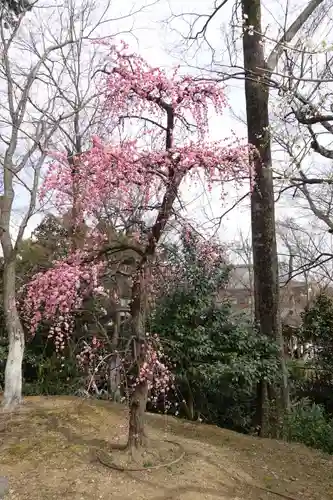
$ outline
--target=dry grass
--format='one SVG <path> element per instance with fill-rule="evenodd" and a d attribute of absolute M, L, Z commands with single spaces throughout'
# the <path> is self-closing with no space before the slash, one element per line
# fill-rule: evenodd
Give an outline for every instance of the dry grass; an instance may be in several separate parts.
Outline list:
<path fill-rule="evenodd" d="M 107 402 L 89 402 L 74 398 L 29 398 L 26 404 L 17 415 L 4 414 L 0 415 L 1 463 L 0 475 L 9 477 L 10 490 L 6 498 L 23 500 L 82 499 L 125 500 L 131 498 L 150 500 L 271 500 L 279 498 L 278 493 L 300 500 L 328 500 L 333 498 L 333 462 L 332 458 L 301 446 L 247 437 L 211 426 L 190 423 L 160 416 L 148 415 L 148 432 L 155 442 L 162 439 L 176 440 L 185 448 L 186 456 L 181 462 L 173 466 L 156 470 L 128 473 L 109 469 L 97 462 L 95 454 L 96 448 L 110 452 L 109 443 L 125 441 L 127 428 L 126 413 L 123 408 Z"/>

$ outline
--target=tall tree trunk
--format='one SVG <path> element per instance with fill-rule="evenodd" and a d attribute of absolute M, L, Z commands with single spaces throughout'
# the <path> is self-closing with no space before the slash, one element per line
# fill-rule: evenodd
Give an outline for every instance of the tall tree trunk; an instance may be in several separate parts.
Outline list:
<path fill-rule="evenodd" d="M 255 315 L 261 332 L 279 343 L 282 380 L 282 396 L 281 401 L 284 407 L 288 407 L 288 396 L 287 373 L 284 359 L 282 334 L 279 311 L 279 287 L 277 250 L 275 230 L 275 217 L 270 135 L 269 128 L 268 100 L 269 96 L 267 75 L 262 42 L 261 13 L 260 0 L 242 0 L 243 17 L 246 21 L 243 38 L 244 67 L 246 76 L 245 87 L 248 139 L 250 144 L 255 147 L 254 158 L 254 180 L 251 198 L 251 215 L 254 275 Z M 260 400 L 261 412 L 259 425 L 263 433 L 270 426 L 265 422 L 268 390 L 262 381 L 260 389 Z"/>
<path fill-rule="evenodd" d="M 6 364 L 5 375 L 4 408 L 11 409 L 22 402 L 22 366 L 25 341 L 23 328 L 20 319 L 16 304 L 15 275 L 16 262 L 15 258 L 8 261 L 5 258 L 3 280 L 4 278 L 4 304 L 5 322 L 9 340 L 9 351 Z"/>

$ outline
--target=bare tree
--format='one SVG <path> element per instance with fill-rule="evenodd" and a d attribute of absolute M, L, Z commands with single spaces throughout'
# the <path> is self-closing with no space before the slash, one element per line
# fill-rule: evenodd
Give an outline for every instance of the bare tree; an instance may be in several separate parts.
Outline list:
<path fill-rule="evenodd" d="M 280 66 L 271 77 L 274 86 L 279 89 L 279 105 L 272 108 L 271 133 L 275 152 L 277 159 L 273 170 L 276 184 L 277 198 L 286 200 L 289 206 L 298 208 L 299 221 L 295 228 L 299 238 L 302 233 L 302 241 L 311 246 L 311 252 L 306 254 L 306 259 L 294 266 L 294 274 L 309 273 L 319 281 L 328 284 L 332 259 L 332 248 L 331 235 L 333 231 L 333 222 L 332 203 L 333 199 L 332 164 L 330 145 L 332 140 L 331 111 L 332 80 L 331 73 L 331 56 L 325 47 L 329 44 L 333 34 L 330 24 L 322 26 L 318 22 L 307 27 L 304 38 L 299 40 L 292 48 L 286 45 Z M 308 42 L 310 38 L 316 41 L 311 48 Z M 305 254 L 303 246 L 303 258 Z"/>
<path fill-rule="evenodd" d="M 3 181 L 3 193 L 1 197 L 0 211 L 1 243 L 4 260 L 4 307 L 6 326 L 9 339 L 9 352 L 6 367 L 5 379 L 4 406 L 10 407 L 20 402 L 22 393 L 22 362 L 24 350 L 24 333 L 17 309 L 15 283 L 16 285 L 16 256 L 27 225 L 36 208 L 38 183 L 41 170 L 51 138 L 61 119 L 56 110 L 56 95 L 48 96 L 47 102 L 42 106 L 39 115 L 33 113 L 30 104 L 34 89 L 44 61 L 51 57 L 54 52 L 72 42 L 67 34 L 62 40 L 41 48 L 40 52 L 34 51 L 31 55 L 32 63 L 26 67 L 17 58 L 15 52 L 21 46 L 22 15 L 13 30 L 7 31 L 1 22 L 0 33 L 2 46 L 1 71 L 3 103 L 1 107 L 1 130 Z M 29 197 L 28 208 L 19 225 L 16 237 L 14 240 L 11 225 L 14 207 L 15 192 L 19 189 L 19 184 L 24 186 Z M 25 182 L 24 177 L 27 170 L 32 178 L 30 185 Z M 56 117 L 51 124 L 48 118 L 50 114 Z"/>
<path fill-rule="evenodd" d="M 311 0 L 302 11 L 296 19 L 286 30 L 266 59 L 262 43 L 261 4 L 252 0 L 242 0 L 242 14 L 246 21 L 243 39 L 244 69 L 246 74 L 245 87 L 248 136 L 250 142 L 256 149 L 254 163 L 254 186 L 251 197 L 251 207 L 254 277 L 256 316 L 262 332 L 276 338 L 280 343 L 283 380 L 282 384 L 283 404 L 284 409 L 289 408 L 289 399 L 287 377 L 287 371 L 284 360 L 284 345 L 280 322 L 279 305 L 279 285 L 277 252 L 275 232 L 275 218 L 273 180 L 271 165 L 271 148 L 269 130 L 269 120 L 268 103 L 269 95 L 267 82 L 269 81 L 271 72 L 276 69 L 283 50 L 283 45 L 292 41 L 302 27 L 308 20 L 317 7 L 321 4 L 321 0 Z M 264 402 L 269 391 L 263 383 L 261 397 Z M 261 428 L 265 422 L 265 416 L 261 415 Z M 261 433 L 265 434 L 268 431 L 264 428 Z"/>
<path fill-rule="evenodd" d="M 277 228 L 281 281 L 286 284 L 293 280 L 300 280 L 304 282 L 307 292 L 307 302 L 313 299 L 313 295 L 330 287 L 333 262 L 332 245 L 331 238 L 324 232 L 321 227 L 307 220 L 306 225 L 302 225 L 291 218 L 286 218 L 277 222 Z"/>
<path fill-rule="evenodd" d="M 331 123 L 333 117 L 331 109 L 331 100 L 333 79 L 331 72 L 332 58 L 326 47 L 333 35 L 329 23 L 324 31 L 319 27 L 312 38 L 316 40 L 314 47 L 309 47 L 306 40 L 299 40 L 295 47 L 286 47 L 280 68 L 277 73 L 272 75 L 272 81 L 279 90 L 280 98 L 279 108 L 273 109 L 274 117 L 272 132 L 272 136 L 278 152 L 283 159 L 276 167 L 274 173 L 279 191 L 279 196 L 288 193 L 292 194 L 291 200 L 314 217 L 329 232 L 333 231 L 332 209 L 333 191 L 333 182 L 331 176 L 332 155 L 331 146 L 333 129 Z"/>

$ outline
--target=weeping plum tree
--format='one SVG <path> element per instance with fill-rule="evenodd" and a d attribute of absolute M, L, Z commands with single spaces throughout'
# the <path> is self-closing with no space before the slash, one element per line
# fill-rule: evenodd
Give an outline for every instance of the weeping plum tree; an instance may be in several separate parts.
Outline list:
<path fill-rule="evenodd" d="M 76 250 L 68 257 L 55 263 L 52 269 L 35 276 L 28 286 L 25 295 L 25 312 L 33 335 L 42 318 L 54 322 L 50 333 L 59 349 L 63 348 L 73 329 L 75 314 L 80 308 L 84 296 L 100 292 L 99 278 L 102 274 L 109 255 L 128 248 L 137 253 L 137 263 L 132 278 L 130 314 L 132 334 L 131 354 L 136 376 L 130 387 L 130 412 L 128 442 L 127 446 L 130 452 L 145 445 L 144 414 L 149 390 L 155 377 L 160 374 L 158 352 L 152 353 L 151 344 L 146 341 L 145 320 L 147 309 L 147 275 L 158 250 L 158 244 L 175 209 L 175 203 L 181 196 L 181 183 L 190 175 L 203 174 L 209 182 L 220 182 L 222 189 L 224 181 L 241 178 L 248 166 L 248 147 L 237 144 L 232 145 L 220 142 L 209 143 L 206 139 L 208 128 L 208 113 L 210 104 L 220 114 L 227 105 L 224 92 L 220 85 L 180 75 L 177 68 L 170 77 L 162 70 L 152 67 L 139 56 L 132 53 L 124 43 L 104 42 L 108 51 L 109 68 L 104 68 L 101 84 L 104 94 L 104 112 L 116 120 L 128 120 L 132 125 L 138 120 L 145 120 L 147 136 L 105 144 L 97 137 L 93 137 L 91 150 L 76 156 L 75 181 L 75 196 L 71 189 L 73 172 L 65 153 L 57 156 L 49 168 L 40 195 L 54 191 L 53 200 L 59 210 L 67 209 L 75 203 L 76 224 L 91 218 L 105 202 L 116 198 L 124 209 L 130 206 L 133 192 L 139 190 L 147 213 L 154 199 L 153 221 L 148 230 L 133 237 L 131 243 L 106 244 L 95 228 L 90 231 L 95 244 Z M 164 373 L 157 386 L 168 385 L 168 376 Z M 190 135 L 189 121 L 196 123 Z"/>

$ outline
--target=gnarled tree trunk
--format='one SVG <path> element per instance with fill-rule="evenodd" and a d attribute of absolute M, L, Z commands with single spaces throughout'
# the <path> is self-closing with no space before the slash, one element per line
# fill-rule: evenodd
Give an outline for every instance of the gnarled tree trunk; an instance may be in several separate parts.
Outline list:
<path fill-rule="evenodd" d="M 8 333 L 9 345 L 9 350 L 6 364 L 5 375 L 5 381 L 4 400 L 3 404 L 6 409 L 11 409 L 22 402 L 22 365 L 25 341 L 23 328 L 20 319 L 16 304 L 15 275 L 15 259 L 9 260 L 7 263 L 5 258 L 3 280 L 4 278 L 4 309 L 6 328 Z"/>

